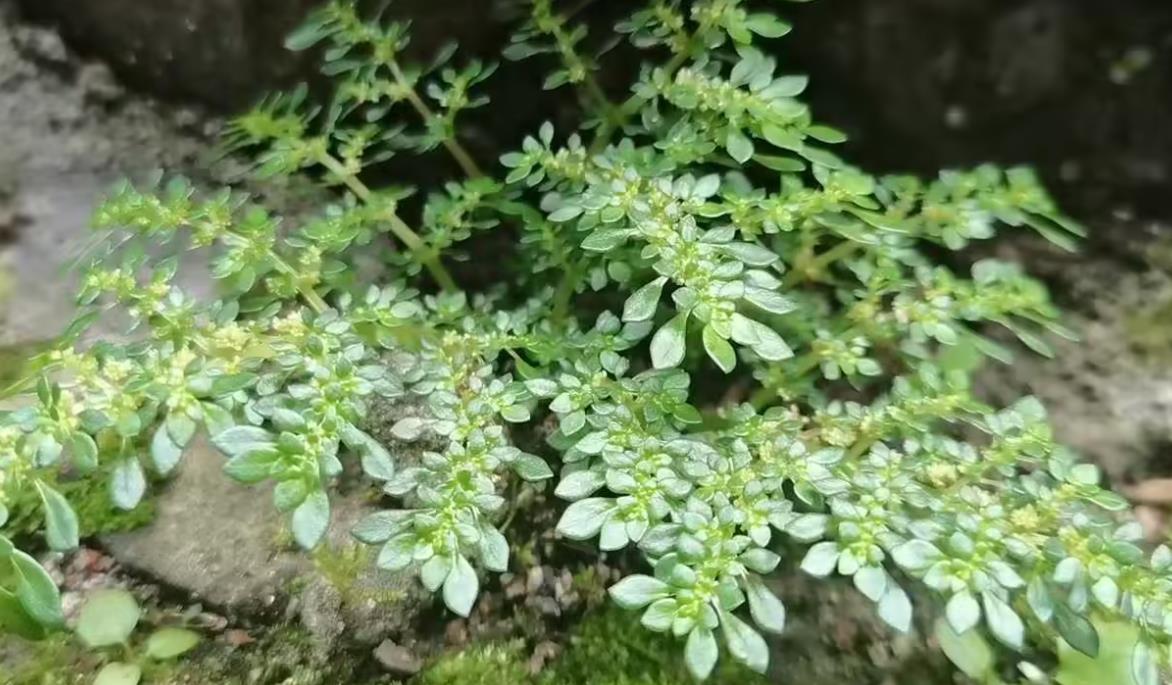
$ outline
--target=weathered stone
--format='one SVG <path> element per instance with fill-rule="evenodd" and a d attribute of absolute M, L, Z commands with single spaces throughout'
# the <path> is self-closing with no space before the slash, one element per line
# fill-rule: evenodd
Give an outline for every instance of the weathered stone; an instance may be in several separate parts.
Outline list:
<path fill-rule="evenodd" d="M 312 555 L 280 543 L 287 523 L 271 502 L 271 487 L 246 487 L 233 482 L 222 473 L 224 458 L 201 437 L 185 457 L 176 476 L 158 496 L 156 521 L 141 530 L 108 536 L 103 541 L 112 556 L 125 566 L 145 574 L 220 609 L 236 614 L 254 614 L 287 605 L 315 640 L 315 647 L 325 654 L 335 649 L 343 636 L 351 643 L 374 644 L 394 631 L 402 629 L 422 604 L 420 589 L 410 574 L 394 574 L 376 568 L 371 560 L 356 553 L 348 530 L 372 509 L 362 493 L 332 496 L 332 521 L 328 539 Z"/>
<path fill-rule="evenodd" d="M 1123 245 L 1117 245 L 1118 255 L 1047 257 L 1006 254 L 1010 259 L 1026 259 L 1048 282 L 1064 308 L 1063 322 L 1081 338 L 1075 341 L 1051 338 L 1056 356 L 1051 360 L 1022 350 L 1010 365 L 989 363 L 978 378 L 978 390 L 996 404 L 1006 404 L 1027 393 L 1038 397 L 1047 408 L 1057 439 L 1100 466 L 1115 485 L 1149 477 L 1172 475 L 1166 449 L 1172 444 L 1172 277 L 1164 264 L 1136 268 L 1144 260 L 1152 261 L 1151 251 L 1160 242 L 1148 240 L 1144 250 L 1129 255 Z M 1170 228 L 1160 231 L 1168 237 Z"/>
<path fill-rule="evenodd" d="M 251 104 L 260 94 L 283 83 L 304 79 L 316 72 L 312 59 L 285 51 L 282 40 L 323 0 L 151 0 L 31 0 L 21 5 L 31 16 L 55 22 L 72 42 L 110 62 L 124 78 L 164 95 L 191 98 L 222 108 L 235 109 Z M 477 0 L 437 3 L 420 0 L 402 0 L 391 5 L 390 14 L 413 20 L 413 47 L 428 55 L 448 40 L 482 44 L 486 33 L 502 39 L 504 30 L 491 31 L 493 4 Z"/>
<path fill-rule="evenodd" d="M 413 676 L 422 669 L 423 663 L 415 654 L 408 649 L 389 640 L 384 640 L 374 651 L 374 657 L 387 672 L 399 676 Z"/>
<path fill-rule="evenodd" d="M 240 486 L 226 477 L 221 469 L 225 459 L 200 437 L 186 455 L 173 481 L 157 499 L 157 518 L 150 526 L 131 532 L 109 536 L 103 541 L 111 554 L 123 564 L 146 573 L 168 585 L 182 589 L 215 606 L 232 611 L 253 611 L 271 606 L 284 596 L 291 581 L 312 568 L 305 556 L 278 548 L 277 541 L 283 525 L 265 492 Z"/>

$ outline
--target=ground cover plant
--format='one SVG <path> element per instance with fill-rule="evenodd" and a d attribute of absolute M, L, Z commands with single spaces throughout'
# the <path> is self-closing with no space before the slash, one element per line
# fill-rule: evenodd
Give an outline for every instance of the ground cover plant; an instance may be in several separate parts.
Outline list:
<path fill-rule="evenodd" d="M 699 679 L 711 674 L 721 652 L 759 672 L 769 665 L 765 634 L 785 631 L 785 608 L 765 580 L 783 562 L 816 576 L 846 575 L 896 631 L 912 629 L 912 585 L 939 600 L 938 640 L 955 663 L 972 676 L 996 683 L 1008 664 L 1029 679 L 1044 679 L 1045 654 L 1099 652 L 1101 626 L 1128 625 L 1126 671 L 1138 683 L 1152 683 L 1168 657 L 1172 550 L 1145 551 L 1122 498 L 1101 486 L 1100 472 L 1055 443 L 1039 401 L 990 408 L 971 395 L 968 380 L 982 357 L 1009 364 L 1011 351 L 991 331 L 999 327 L 1043 355 L 1050 335 L 1066 335 L 1042 285 L 1013 264 L 989 259 L 968 264 L 949 255 L 1004 228 L 1031 230 L 1068 249 L 1082 230 L 1063 216 L 1027 168 L 946 171 L 933 180 L 865 174 L 834 152 L 846 136 L 818 122 L 800 98 L 808 79 L 779 70 L 774 42 L 791 28 L 771 12 L 737 0 L 651 1 L 615 28 L 649 59 L 628 92 L 615 99 L 595 79 L 607 53 L 550 0 L 535 0 L 503 56 L 550 65 L 544 88 L 574 88 L 583 106 L 578 131 L 545 125 L 495 162 L 477 161 L 461 141 L 460 116 L 489 104 L 481 86 L 498 68 L 446 49 L 425 67 L 407 61 L 408 27 L 339 0 L 324 7 L 288 40 L 290 49 L 318 49 L 336 89 L 322 103 L 302 89 L 270 98 L 229 126 L 226 148 L 251 157 L 258 177 L 306 175 L 337 191 L 337 200 L 295 227 L 236 190 L 206 192 L 180 179 L 117 187 L 95 213 L 95 246 L 86 255 L 77 319 L 16 389 L 29 396 L 0 419 L 0 524 L 8 518 L 5 502 L 41 500 L 47 547 L 63 552 L 78 545 L 79 519 L 53 483 L 103 473 L 115 506 L 132 510 L 146 495 L 149 470 L 166 477 L 201 431 L 225 455 L 225 475 L 248 485 L 267 483 L 299 546 L 314 549 L 330 527 L 330 488 L 351 461 L 386 493 L 389 508 L 362 521 L 352 535 L 376 548 L 380 568 L 414 572 L 455 614 L 468 615 L 477 599 L 481 574 L 510 568 L 508 488 L 549 486 L 567 504 L 556 529 L 561 535 L 611 552 L 635 547 L 647 563 L 609 589 L 619 606 L 640 611 L 643 626 L 679 637 L 688 669 Z M 33 557 L 0 536 L 0 627 L 33 639 L 62 626 L 56 586 Z M 367 182 L 385 164 L 443 148 L 462 174 L 435 189 L 381 187 Z M 511 240 L 509 276 L 488 289 L 464 291 L 453 270 L 490 233 Z M 178 257 L 157 258 L 160 247 L 208 259 L 221 293 L 213 302 L 194 299 L 174 284 Z M 389 429 L 393 443 L 371 437 L 371 406 L 389 401 L 415 407 Z M 99 317 L 125 317 L 132 333 L 117 341 L 85 335 Z M 541 431 L 547 445 L 527 452 L 516 447 L 518 431 Z M 401 441 L 427 445 L 419 460 L 397 460 Z M 797 542 L 803 557 L 783 560 L 778 552 Z"/>

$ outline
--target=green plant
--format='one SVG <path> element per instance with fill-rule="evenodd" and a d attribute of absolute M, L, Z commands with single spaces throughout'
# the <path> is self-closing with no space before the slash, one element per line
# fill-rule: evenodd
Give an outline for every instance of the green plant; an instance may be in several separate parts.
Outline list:
<path fill-rule="evenodd" d="M 1065 644 L 1094 655 L 1100 639 L 1089 617 L 1124 618 L 1139 629 L 1132 670 L 1146 684 L 1168 657 L 1172 551 L 1160 546 L 1147 561 L 1122 497 L 1100 487 L 1100 472 L 1054 443 L 1041 403 L 1028 398 L 1002 410 L 983 405 L 968 390 L 974 356 L 1008 360 L 1009 351 L 981 333 L 990 323 L 1007 328 L 1030 348 L 1048 354 L 1046 334 L 1066 335 L 1043 287 L 1012 264 L 982 259 L 963 276 L 931 257 L 993 236 L 1000 226 L 1028 227 L 1066 248 L 1082 230 L 1062 216 L 1028 169 L 948 171 L 933 181 L 867 175 L 828 150 L 846 136 L 815 121 L 800 99 L 807 78 L 778 72 L 777 62 L 753 43 L 784 36 L 789 25 L 738 0 L 650 1 L 617 28 L 653 56 L 626 98 L 613 102 L 593 76 L 602 59 L 585 33 L 547 0 L 538 0 L 505 56 L 542 58 L 558 65 L 544 86 L 578 88 L 583 106 L 581 130 L 560 135 L 547 123 L 489 172 L 466 150 L 458 135 L 460 113 L 487 102 L 477 87 L 494 69 L 477 61 L 458 67 L 447 49 L 426 69 L 406 63 L 407 26 L 362 16 L 351 1 L 328 4 L 288 41 L 294 50 L 319 46 L 337 89 L 328 105 L 313 104 L 304 89 L 269 99 L 232 123 L 228 149 L 253 153 L 259 177 L 308 174 L 339 191 L 338 200 L 298 228 L 284 228 L 268 210 L 236 192 L 203 193 L 176 179 L 156 189 L 121 185 L 96 212 L 95 229 L 106 239 L 85 273 L 79 318 L 39 366 L 34 403 L 5 415 L 0 433 L 3 490 L 41 490 L 51 548 L 75 545 L 77 520 L 38 474 L 60 468 L 83 474 L 110 463 L 113 502 L 134 507 L 146 490 L 145 468 L 169 474 L 198 429 L 213 435 L 229 476 L 246 484 L 269 482 L 298 544 L 311 549 L 322 539 L 330 519 L 329 487 L 351 458 L 405 508 L 376 513 L 353 530 L 387 570 L 411 569 L 457 613 L 467 615 L 480 591 L 476 569 L 507 570 L 504 484 L 557 478 L 556 495 L 571 502 L 557 526 L 563 536 L 614 551 L 634 545 L 645 553 L 654 573 L 630 575 L 609 589 L 619 606 L 642 610 L 642 625 L 683 638 L 686 666 L 701 678 L 717 663 L 719 635 L 733 658 L 760 672 L 768 665 L 764 632 L 782 632 L 786 609 L 762 579 L 777 567 L 780 534 L 809 545 L 800 567 L 814 576 L 847 575 L 894 629 L 911 630 L 913 611 L 905 585 L 919 581 L 943 600 L 946 625 L 959 636 L 979 630 L 1030 659 Z M 31 559 L 0 537 L 0 565 L 8 566 L 0 612 L 10 622 L 59 624 L 54 588 Z M 405 189 L 367 186 L 363 172 L 394 157 L 443 147 L 465 176 L 431 191 L 414 212 Z M 517 269 L 498 288 L 466 294 L 448 268 L 472 240 L 489 231 L 516 235 Z M 173 284 L 176 260 L 149 261 L 143 243 L 210 248 L 221 299 L 196 301 Z M 378 397 L 417 398 L 421 405 L 389 430 L 395 441 L 429 440 L 419 464 L 400 465 L 371 433 L 369 405 Z M 90 321 L 116 307 L 141 331 L 135 342 L 75 345 Z M 520 451 L 510 437 L 547 410 L 557 422 L 545 457 Z M 387 247 L 373 284 L 354 263 L 368 246 Z"/>
<path fill-rule="evenodd" d="M 194 649 L 200 643 L 200 635 L 184 628 L 166 627 L 153 631 L 141 645 L 132 645 L 131 639 L 142 616 L 142 610 L 132 594 L 125 590 L 110 589 L 96 591 L 89 595 L 81 609 L 75 630 L 76 638 L 89 650 L 120 650 L 120 659 L 107 661 L 96 676 L 95 685 L 137 685 L 143 679 L 144 667 L 174 659 Z"/>

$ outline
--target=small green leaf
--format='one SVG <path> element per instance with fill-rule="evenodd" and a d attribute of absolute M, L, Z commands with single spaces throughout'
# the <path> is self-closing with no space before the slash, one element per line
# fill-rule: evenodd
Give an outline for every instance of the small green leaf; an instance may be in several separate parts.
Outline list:
<path fill-rule="evenodd" d="M 1054 680 L 1062 685 L 1153 685 L 1148 679 L 1149 669 L 1141 663 L 1135 664 L 1137 653 L 1143 645 L 1139 630 L 1128 621 L 1095 621 L 1094 627 L 1101 641 L 1098 657 L 1093 658 L 1074 648 L 1063 639 L 1058 642 L 1058 666 Z"/>
<path fill-rule="evenodd" d="M 263 481 L 273 475 L 273 465 L 277 462 L 279 455 L 276 450 L 270 447 L 265 449 L 246 452 L 230 459 L 223 467 L 224 473 L 234 480 L 246 484 L 253 484 Z"/>
<path fill-rule="evenodd" d="M 116 506 L 124 510 L 131 510 L 138 505 L 145 493 L 146 482 L 142 467 L 138 459 L 134 457 L 127 457 L 118 462 L 111 475 L 110 486 L 111 497 Z"/>
<path fill-rule="evenodd" d="M 532 482 L 552 478 L 554 474 L 545 460 L 535 455 L 525 453 L 521 453 L 515 459 L 512 465 L 514 470 L 522 479 Z"/>
<path fill-rule="evenodd" d="M 633 233 L 631 230 L 601 229 L 594 231 L 584 239 L 581 245 L 583 249 L 590 251 L 601 252 L 609 251 L 622 245 Z"/>
<path fill-rule="evenodd" d="M 150 658 L 157 660 L 165 660 L 174 658 L 192 650 L 198 645 L 201 639 L 200 635 L 190 630 L 178 628 L 163 628 L 152 633 L 148 639 L 146 646 L 146 655 Z"/>
<path fill-rule="evenodd" d="M 751 615 L 758 626 L 764 630 L 778 634 L 782 634 L 785 624 L 786 614 L 785 605 L 764 584 L 761 580 L 755 577 L 750 577 L 746 584 L 745 589 L 749 604 Z"/>
<path fill-rule="evenodd" d="M 470 613 L 479 591 L 478 579 L 475 571 L 469 563 L 462 555 L 457 555 L 454 566 L 444 582 L 443 589 L 443 598 L 447 607 L 460 616 L 467 617 Z"/>
<path fill-rule="evenodd" d="M 757 244 L 744 242 L 732 242 L 720 246 L 720 250 L 749 266 L 761 267 L 770 265 L 779 260 L 779 256 L 775 252 Z"/>
<path fill-rule="evenodd" d="M 912 607 L 909 599 L 905 591 L 893 583 L 889 583 L 886 592 L 880 600 L 877 608 L 878 614 L 884 621 L 897 630 L 906 633 L 911 630 Z"/>
<path fill-rule="evenodd" d="M 814 545 L 809 549 L 800 566 L 803 571 L 817 577 L 824 577 L 829 575 L 834 569 L 837 563 L 839 555 L 837 544 L 832 541 L 825 541 Z"/>
<path fill-rule="evenodd" d="M 1007 602 L 989 592 L 984 592 L 982 596 L 984 611 L 987 624 L 994 637 L 1007 646 L 1016 650 L 1020 650 L 1023 644 L 1024 632 L 1024 624 Z"/>
<path fill-rule="evenodd" d="M 156 428 L 150 445 L 150 456 L 155 467 L 161 475 L 167 475 L 172 471 L 181 459 L 183 452 L 183 448 L 174 442 L 170 432 L 167 428 L 165 423 Z"/>
<path fill-rule="evenodd" d="M 258 451 L 269 449 L 275 446 L 275 436 L 262 428 L 251 426 L 234 426 L 215 435 L 212 440 L 213 444 L 228 457 L 236 457 Z"/>
<path fill-rule="evenodd" d="M 993 656 L 992 651 L 986 642 L 977 631 L 971 630 L 958 633 L 949 625 L 949 621 L 940 617 L 935 623 L 935 636 L 942 650 L 951 662 L 967 676 L 979 681 L 989 672 L 993 665 Z"/>
<path fill-rule="evenodd" d="M 636 574 L 624 578 L 610 588 L 608 592 L 612 599 L 621 607 L 628 610 L 641 608 L 668 595 L 670 589 L 668 585 L 662 581 L 650 576 Z"/>
<path fill-rule="evenodd" d="M 726 643 L 733 658 L 744 664 L 757 673 L 765 673 L 768 665 L 768 646 L 760 634 L 731 613 L 723 612 L 721 617 Z"/>
<path fill-rule="evenodd" d="M 980 606 L 975 598 L 968 591 L 961 591 L 953 595 L 946 607 L 946 614 L 949 624 L 955 633 L 962 634 L 972 629 L 979 622 L 981 614 Z"/>
<path fill-rule="evenodd" d="M 662 276 L 651 281 L 634 292 L 625 302 L 622 317 L 623 321 L 643 321 L 651 319 L 654 315 L 664 286 L 667 281 L 666 277 Z"/>
<path fill-rule="evenodd" d="M 670 630 L 675 620 L 678 608 L 678 602 L 671 598 L 664 598 L 654 602 L 645 610 L 640 619 L 640 623 L 645 627 L 654 632 L 665 632 Z"/>
<path fill-rule="evenodd" d="M 352 528 L 351 533 L 356 539 L 367 544 L 378 544 L 386 542 L 407 525 L 412 515 L 412 511 L 406 510 L 397 511 L 378 511 L 363 518 Z"/>
<path fill-rule="evenodd" d="M 0 587 L 0 634 L 12 634 L 31 641 L 39 641 L 46 637 L 46 629 L 31 617 L 14 594 Z"/>
<path fill-rule="evenodd" d="M 79 527 L 77 517 L 69 503 L 61 494 L 42 481 L 36 480 L 36 486 L 42 500 L 45 513 L 46 531 L 46 538 L 51 549 L 55 551 L 68 551 L 76 548 L 79 543 Z"/>
<path fill-rule="evenodd" d="M 674 317 L 656 332 L 651 341 L 650 348 L 653 366 L 657 369 L 663 369 L 678 366 L 683 360 L 686 349 L 686 343 L 687 313 L 681 313 Z"/>
<path fill-rule="evenodd" d="M 371 478 L 380 481 L 387 481 L 393 479 L 395 472 L 394 462 L 386 448 L 370 437 L 363 446 L 361 462 L 364 473 Z"/>
<path fill-rule="evenodd" d="M 712 631 L 703 626 L 696 626 L 689 634 L 685 648 L 685 664 L 691 674 L 699 681 L 705 680 L 711 673 L 717 661 L 719 651 L 717 643 Z"/>
<path fill-rule="evenodd" d="M 774 38 L 781 37 L 787 34 L 792 30 L 792 26 L 772 14 L 764 13 L 753 13 L 748 16 L 746 20 L 746 25 L 749 30 L 761 36 L 769 38 Z"/>
<path fill-rule="evenodd" d="M 735 368 L 737 360 L 735 352 L 731 344 L 719 335 L 711 325 L 705 325 L 702 332 L 702 339 L 705 350 L 710 358 L 715 362 L 720 369 L 726 373 L 730 372 Z"/>
<path fill-rule="evenodd" d="M 486 524 L 481 526 L 481 537 L 479 542 L 480 558 L 485 568 L 489 570 L 502 573 L 508 571 L 509 551 L 508 542 L 502 533 L 491 525 Z"/>
<path fill-rule="evenodd" d="M 397 421 L 391 428 L 391 433 L 395 438 L 405 441 L 413 441 L 421 436 L 426 425 L 425 421 L 421 418 L 417 417 L 406 417 Z"/>
<path fill-rule="evenodd" d="M 299 477 L 291 480 L 279 482 L 274 489 L 274 506 L 280 511 L 284 513 L 292 511 L 304 501 L 308 494 L 308 488 L 304 480 Z"/>
<path fill-rule="evenodd" d="M 562 478 L 555 490 L 554 494 L 563 499 L 574 501 L 584 498 L 592 494 L 602 487 L 606 482 L 604 474 L 595 470 L 582 470 L 570 474 Z"/>
<path fill-rule="evenodd" d="M 557 525 L 557 531 L 567 538 L 577 540 L 585 540 L 597 535 L 608 515 L 615 507 L 614 501 L 608 498 L 588 498 L 573 503 L 566 510 L 561 517 Z"/>
<path fill-rule="evenodd" d="M 133 595 L 124 590 L 117 589 L 98 590 L 87 598 L 81 610 L 76 630 L 78 637 L 90 648 L 107 647 L 126 643 L 137 625 L 141 615 L 141 610 Z"/>
<path fill-rule="evenodd" d="M 751 158 L 754 152 L 754 147 L 752 141 L 739 130 L 730 128 L 726 136 L 725 145 L 726 149 L 731 157 L 736 161 L 743 164 Z"/>
<path fill-rule="evenodd" d="M 256 378 L 255 374 L 247 373 L 241 373 L 219 376 L 213 379 L 211 387 L 211 394 L 215 397 L 222 397 L 239 391 L 249 387 L 255 382 Z"/>
<path fill-rule="evenodd" d="M 1061 636 L 1070 646 L 1089 657 L 1094 658 L 1098 656 L 1100 646 L 1098 633 L 1092 623 L 1086 618 L 1076 613 L 1063 602 L 1057 602 L 1054 606 L 1054 614 L 1055 626 Z"/>
<path fill-rule="evenodd" d="M 93 685 L 138 685 L 141 681 L 142 672 L 138 665 L 119 662 L 113 662 L 103 667 L 96 677 Z"/>
<path fill-rule="evenodd" d="M 24 610 L 31 618 L 45 628 L 56 628 L 62 626 L 64 622 L 59 591 L 55 583 L 42 566 L 34 558 L 19 550 L 13 550 L 9 559 L 17 578 L 16 596 Z"/>
<path fill-rule="evenodd" d="M 299 27 L 287 36 L 284 42 L 284 47 L 291 51 L 303 51 L 313 46 L 331 34 L 330 30 L 324 25 L 323 20 L 312 20 Z"/>
<path fill-rule="evenodd" d="M 307 550 L 315 548 L 324 536 L 328 528 L 330 516 L 330 503 L 327 495 L 323 490 L 318 490 L 309 494 L 303 503 L 294 510 L 292 517 L 292 530 L 294 538 L 300 547 Z"/>

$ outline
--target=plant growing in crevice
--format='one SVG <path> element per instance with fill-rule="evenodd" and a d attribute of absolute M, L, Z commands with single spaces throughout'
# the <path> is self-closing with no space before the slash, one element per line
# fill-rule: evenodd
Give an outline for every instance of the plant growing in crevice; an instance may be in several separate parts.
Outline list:
<path fill-rule="evenodd" d="M 920 583 L 941 600 L 947 628 L 957 636 L 991 636 L 1027 663 L 1062 643 L 1092 655 L 1100 643 L 1091 618 L 1125 619 L 1138 629 L 1129 668 L 1139 682 L 1150 683 L 1168 656 L 1172 552 L 1162 546 L 1147 556 L 1121 497 L 1100 487 L 1100 472 L 1055 443 L 1040 403 L 1028 397 L 1004 409 L 986 406 L 971 394 L 967 370 L 951 360 L 982 355 L 1008 362 L 1010 351 L 983 332 L 995 324 L 1046 355 L 1048 334 L 1066 335 L 1043 287 L 1012 264 L 983 259 L 961 274 L 931 256 L 991 238 L 1003 227 L 1028 228 L 1067 248 L 1078 234 L 1027 169 L 949 171 L 932 180 L 866 174 L 831 151 L 846 135 L 817 121 L 800 98 L 808 79 L 783 72 L 766 50 L 790 25 L 739 0 L 651 1 L 617 26 L 650 59 L 625 97 L 613 98 L 594 77 L 604 60 L 588 34 L 548 0 L 538 0 L 505 55 L 547 60 L 553 70 L 544 87 L 574 87 L 582 97 L 582 129 L 560 134 L 548 123 L 491 166 L 468 152 L 460 138 L 462 113 L 487 102 L 479 87 L 495 68 L 445 51 L 426 69 L 405 60 L 408 29 L 339 0 L 317 12 L 289 41 L 296 50 L 318 45 L 337 88 L 326 104 L 311 104 L 304 89 L 269 99 L 231 124 L 228 146 L 253 155 L 258 176 L 310 175 L 338 191 L 338 201 L 295 228 L 237 191 L 203 192 L 178 179 L 156 187 L 122 185 L 99 207 L 94 228 L 109 239 L 84 274 L 79 318 L 39 367 L 32 404 L 4 415 L 0 446 L 4 491 L 33 489 L 46 469 L 83 474 L 112 463 L 111 492 L 118 506 L 131 508 L 144 496 L 146 468 L 169 474 L 200 429 L 225 454 L 227 475 L 246 484 L 268 483 L 300 546 L 315 548 L 330 525 L 330 488 L 350 458 L 400 506 L 363 519 L 352 533 L 377 549 L 380 568 L 413 571 L 457 614 L 468 615 L 480 590 L 478 568 L 498 573 L 509 568 L 509 545 L 501 528 L 505 482 L 556 480 L 555 495 L 570 502 L 557 527 L 562 536 L 610 551 L 638 547 L 651 572 L 632 574 L 609 589 L 619 606 L 642 610 L 642 625 L 680 638 L 689 670 L 702 679 L 713 670 L 721 649 L 758 672 L 768 667 L 767 633 L 785 630 L 785 607 L 768 586 L 783 537 L 810 545 L 799 565 L 814 576 L 846 575 L 896 630 L 910 631 L 914 616 L 907 583 Z M 463 176 L 429 191 L 419 212 L 407 210 L 408 189 L 368 186 L 366 169 L 443 147 Z M 478 233 L 516 234 L 516 274 L 485 292 L 464 292 L 448 268 Z M 59 620 L 52 591 L 27 557 L 2 538 L 3 612 L 50 625 Z M 175 260 L 148 261 L 143 243 L 209 248 L 220 299 L 197 301 L 174 285 Z M 424 411 L 394 423 L 393 439 L 429 443 L 418 464 L 396 465 L 393 448 L 371 437 L 370 406 L 375 398 L 418 398 Z M 90 322 L 114 308 L 140 331 L 132 343 L 78 343 Z M 74 545 L 76 525 L 65 504 L 46 489 L 47 532 L 55 549 Z M 556 427 L 542 456 L 521 451 L 510 436 L 548 413 Z M 390 244 L 381 272 L 369 278 L 356 265 L 358 255 Z"/>

